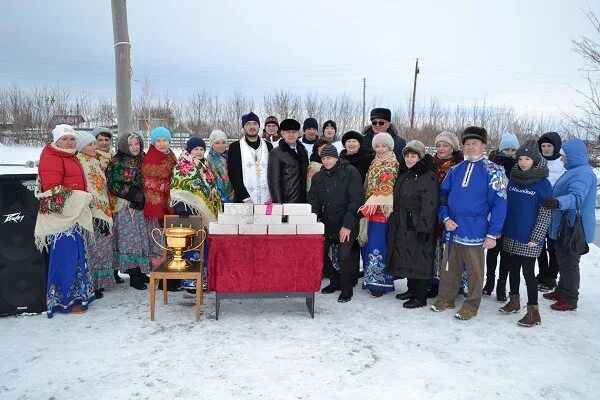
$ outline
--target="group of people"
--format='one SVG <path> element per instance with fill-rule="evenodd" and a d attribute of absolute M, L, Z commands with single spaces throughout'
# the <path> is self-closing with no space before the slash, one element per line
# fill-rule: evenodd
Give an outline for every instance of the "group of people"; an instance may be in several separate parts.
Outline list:
<path fill-rule="evenodd" d="M 577 138 L 562 144 L 559 134 L 551 132 L 519 146 L 517 137 L 507 132 L 500 141 L 500 148 L 484 157 L 488 136 L 484 127 L 467 127 L 459 136 L 445 131 L 436 135 L 434 156 L 427 154 L 426 146 L 416 139 L 406 143 L 393 124 L 389 108 L 374 108 L 370 114 L 371 124 L 360 132 L 352 130 L 339 136 L 335 121 L 326 121 L 321 128 L 314 118 L 303 120 L 267 118 L 261 135 L 260 117 L 251 112 L 242 116 L 242 137 L 228 146 L 226 133 L 217 130 L 210 133 L 210 150 L 199 136 L 190 138 L 178 158 L 170 147 L 171 133 L 162 126 L 151 131 L 146 153 L 142 136 L 132 131 L 118 138 L 116 155 L 111 151 L 112 133 L 104 127 L 90 133 L 76 133 L 71 126 L 59 125 L 53 131 L 53 142 L 45 147 L 40 158 L 37 196 L 40 200 L 35 242 L 49 253 L 47 297 L 48 317 L 55 312 L 83 312 L 91 301 L 103 296 L 103 290 L 123 281 L 118 272 L 130 275 L 130 287 L 146 290 L 147 274 L 162 261 L 162 249 L 149 238 L 152 229 L 161 226 L 164 215 L 201 215 L 205 222 L 215 221 L 224 203 L 308 203 L 325 227 L 324 274 L 330 282 L 320 291 L 325 294 L 340 291 L 338 302 L 351 301 L 354 288 L 362 276 L 362 288 L 376 298 L 395 290 L 395 280 L 406 277 L 408 290 L 396 296 L 407 310 L 427 306 L 427 298 L 436 298 L 430 309 L 440 312 L 454 307 L 458 294 L 467 297 L 455 317 L 466 321 L 476 315 L 483 294 L 490 295 L 496 285 L 497 300 L 508 302 L 499 310 L 504 313 L 520 312 L 519 275 L 523 271 L 528 293 L 527 312 L 518 324 L 531 327 L 541 322 L 537 300 L 538 288 L 552 290 L 543 296 L 556 301 L 551 308 L 558 310 L 577 309 L 580 254 L 557 253 L 555 243 L 563 213 L 568 213 L 572 224 L 577 213 L 583 216 L 586 239 L 589 243 L 594 235 L 595 176 L 588 164 L 585 144 Z M 177 283 L 166 289 L 195 288 L 195 281 Z M 499 254 L 500 274 L 497 283 L 494 275 Z M 534 271 L 536 257 L 541 268 L 536 279 Z M 483 281 L 486 249 L 487 271 L 485 288 Z M 510 285 L 509 300 L 506 296 L 506 280 Z"/>

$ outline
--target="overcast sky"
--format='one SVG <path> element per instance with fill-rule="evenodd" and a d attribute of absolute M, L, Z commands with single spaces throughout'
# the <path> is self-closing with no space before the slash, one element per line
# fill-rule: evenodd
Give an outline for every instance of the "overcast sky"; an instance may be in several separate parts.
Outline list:
<path fill-rule="evenodd" d="M 404 102 L 411 93 L 415 58 L 421 59 L 417 95 L 420 102 L 434 97 L 445 103 L 468 104 L 485 101 L 489 104 L 510 105 L 519 110 L 552 115 L 571 110 L 573 104 L 582 101 L 574 89 L 585 89 L 582 59 L 572 51 L 571 40 L 593 33 L 584 13 L 594 2 L 571 0 L 438 1 L 434 0 L 390 1 L 322 1 L 143 0 L 129 0 L 128 5 L 129 34 L 132 46 L 133 90 L 139 92 L 146 78 L 154 91 L 181 98 L 203 88 L 226 97 L 235 91 L 261 99 L 263 94 L 282 89 L 299 94 L 309 92 L 330 95 L 346 94 L 359 100 L 362 95 L 362 78 L 367 78 L 367 102 L 391 107 Z M 1 0 L 0 25 L 0 87 L 15 82 L 20 85 L 61 85 L 73 91 L 84 91 L 104 96 L 114 96 L 114 61 L 111 7 L 109 0 L 83 0 L 21 1 Z"/>

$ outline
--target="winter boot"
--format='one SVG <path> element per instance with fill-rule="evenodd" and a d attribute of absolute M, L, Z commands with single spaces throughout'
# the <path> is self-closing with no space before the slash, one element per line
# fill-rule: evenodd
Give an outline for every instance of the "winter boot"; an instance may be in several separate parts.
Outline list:
<path fill-rule="evenodd" d="M 378 298 L 384 295 L 386 293 L 384 292 L 371 290 L 370 293 L 371 297 L 376 298 Z"/>
<path fill-rule="evenodd" d="M 516 313 L 520 311 L 520 298 L 519 294 L 511 294 L 510 297 L 510 301 L 505 305 L 499 309 L 500 312 L 506 314 L 512 313 Z"/>
<path fill-rule="evenodd" d="M 140 276 L 141 272 L 138 272 L 139 268 L 135 268 L 131 269 L 128 269 L 127 272 L 129 274 L 130 278 L 130 286 L 138 290 L 145 290 L 148 288 L 147 287 L 144 282 L 140 279 Z"/>
<path fill-rule="evenodd" d="M 333 284 L 330 284 L 322 289 L 321 288 L 321 293 L 324 294 L 329 294 L 333 293 L 338 290 L 340 290 L 340 288 Z"/>
<path fill-rule="evenodd" d="M 99 299 L 103 298 L 104 295 L 103 295 L 102 291 L 98 290 L 96 290 L 94 291 L 95 299 Z"/>
<path fill-rule="evenodd" d="M 500 278 L 497 282 L 496 292 L 497 300 L 500 302 L 504 302 L 507 300 L 506 289 L 506 280 L 500 280 Z"/>
<path fill-rule="evenodd" d="M 431 285 L 428 290 L 426 297 L 426 298 L 430 299 L 432 298 L 436 298 L 438 294 L 439 285 Z"/>
<path fill-rule="evenodd" d="M 560 300 L 550 306 L 552 309 L 558 311 L 573 311 L 577 310 L 577 304 L 568 303 L 564 302 Z"/>
<path fill-rule="evenodd" d="M 555 289 L 553 292 L 551 292 L 543 294 L 543 298 L 550 300 L 556 301 L 560 301 L 561 300 L 561 296 L 559 291 Z"/>
<path fill-rule="evenodd" d="M 494 290 L 494 284 L 495 276 L 493 277 L 488 277 L 486 280 L 486 282 L 483 289 L 483 295 L 488 296 L 492 295 L 491 294 Z"/>
<path fill-rule="evenodd" d="M 401 300 L 408 300 L 412 298 L 412 294 L 411 294 L 410 290 L 406 290 L 408 291 L 395 295 L 396 299 Z"/>
<path fill-rule="evenodd" d="M 425 307 L 427 304 L 426 300 L 422 300 L 413 298 L 407 301 L 408 302 L 403 303 L 403 307 L 408 309 L 412 309 L 416 308 Z"/>
<path fill-rule="evenodd" d="M 477 313 L 477 312 L 470 309 L 465 309 L 467 308 L 463 307 L 455 314 L 455 318 L 465 321 L 469 320 L 478 314 Z"/>
<path fill-rule="evenodd" d="M 545 279 L 544 282 L 540 283 L 538 286 L 538 290 L 541 292 L 549 292 L 555 289 L 557 285 L 555 279 Z"/>
<path fill-rule="evenodd" d="M 541 318 L 538 305 L 527 305 L 527 313 L 522 319 L 517 322 L 518 325 L 524 327 L 532 327 L 541 324 Z"/>
<path fill-rule="evenodd" d="M 351 301 L 351 300 L 353 296 L 353 291 L 349 291 L 347 292 L 342 292 L 338 298 L 338 302 L 343 303 Z"/>
<path fill-rule="evenodd" d="M 456 306 L 453 304 L 448 303 L 442 300 L 438 300 L 430 307 L 432 311 L 437 312 L 442 312 L 446 310 L 447 309 L 452 309 Z"/>
<path fill-rule="evenodd" d="M 124 281 L 119 275 L 118 270 L 114 269 L 116 270 L 113 270 L 113 274 L 115 281 L 117 284 L 121 284 L 125 282 Z"/>

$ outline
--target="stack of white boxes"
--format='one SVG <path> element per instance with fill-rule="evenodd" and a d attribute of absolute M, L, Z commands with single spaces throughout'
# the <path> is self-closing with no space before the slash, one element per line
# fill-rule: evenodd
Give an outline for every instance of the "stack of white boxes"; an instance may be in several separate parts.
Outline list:
<path fill-rule="evenodd" d="M 324 234 L 324 225 L 317 221 L 317 214 L 311 213 L 311 204 L 275 204 L 267 205 L 263 204 L 228 203 L 224 204 L 224 212 L 218 215 L 218 221 L 209 223 L 209 234 L 230 234 L 259 235 L 266 234 L 279 235 Z M 283 216 L 287 216 L 287 222 L 283 223 Z"/>

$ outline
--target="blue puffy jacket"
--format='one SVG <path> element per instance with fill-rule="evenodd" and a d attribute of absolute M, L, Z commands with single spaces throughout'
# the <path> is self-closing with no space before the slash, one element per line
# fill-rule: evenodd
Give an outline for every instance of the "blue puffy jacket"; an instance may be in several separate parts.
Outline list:
<path fill-rule="evenodd" d="M 556 182 L 553 189 L 553 195 L 558 201 L 560 205 L 560 209 L 552 210 L 552 218 L 549 236 L 552 239 L 556 239 L 563 212 L 564 210 L 568 210 L 571 224 L 575 221 L 576 197 L 579 202 L 586 239 L 589 244 L 593 241 L 595 233 L 595 202 L 596 196 L 597 178 L 589 164 L 587 150 L 583 141 L 579 139 L 574 139 L 563 143 L 562 147 L 567 159 L 567 163 L 565 165 L 566 171 Z"/>

